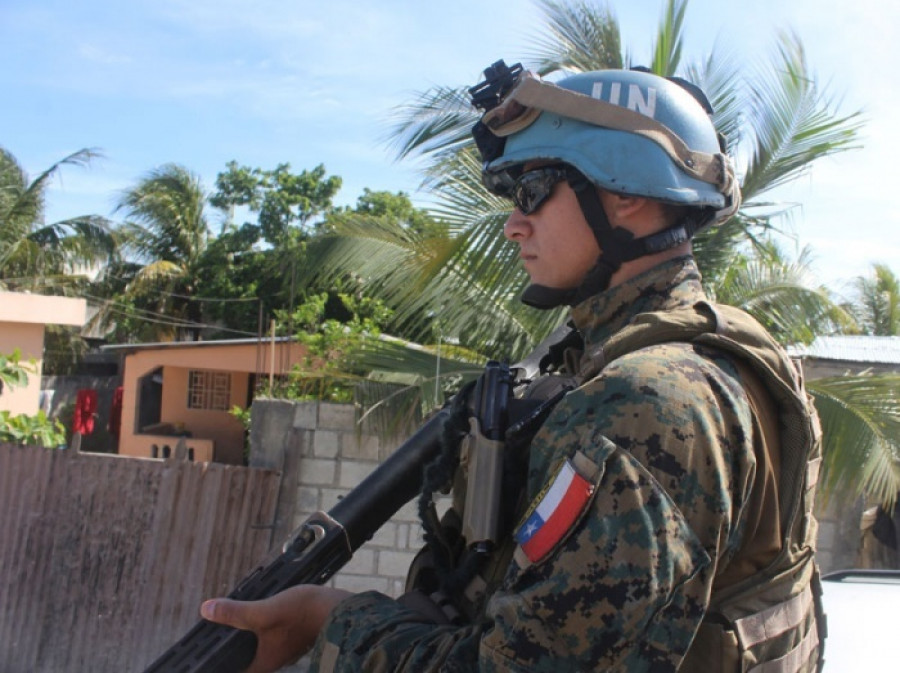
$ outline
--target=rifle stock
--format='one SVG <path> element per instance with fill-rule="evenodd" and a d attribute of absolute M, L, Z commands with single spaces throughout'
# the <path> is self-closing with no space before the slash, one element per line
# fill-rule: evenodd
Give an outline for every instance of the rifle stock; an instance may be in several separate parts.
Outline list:
<path fill-rule="evenodd" d="M 304 583 L 322 584 L 337 572 L 365 542 L 405 504 L 419 493 L 422 487 L 423 466 L 435 458 L 440 450 L 440 435 L 449 412 L 446 407 L 436 414 L 356 487 L 327 512 L 317 512 L 308 518 L 285 545 L 282 553 L 270 563 L 251 572 L 227 597 L 239 600 L 258 600 L 272 596 L 292 586 Z M 145 673 L 238 673 L 248 667 L 256 652 L 257 643 L 255 634 L 200 619 L 186 635 L 145 669 Z"/>

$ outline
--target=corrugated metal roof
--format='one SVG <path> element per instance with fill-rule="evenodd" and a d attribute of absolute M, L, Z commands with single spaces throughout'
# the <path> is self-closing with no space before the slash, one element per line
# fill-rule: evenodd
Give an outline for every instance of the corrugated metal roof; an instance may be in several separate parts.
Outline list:
<path fill-rule="evenodd" d="M 788 349 L 790 354 L 796 357 L 864 363 L 895 364 L 900 365 L 900 336 L 829 336 L 817 338 L 810 346 L 793 346 Z"/>

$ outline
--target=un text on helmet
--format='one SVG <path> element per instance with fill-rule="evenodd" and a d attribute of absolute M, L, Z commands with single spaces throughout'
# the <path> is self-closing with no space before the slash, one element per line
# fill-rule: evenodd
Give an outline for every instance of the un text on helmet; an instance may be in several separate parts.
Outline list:
<path fill-rule="evenodd" d="M 639 86 L 635 84 L 628 84 L 627 97 L 624 107 L 649 117 L 655 118 L 657 91 L 655 87 L 648 87 L 645 91 Z M 594 82 L 592 89 L 591 96 L 608 102 L 615 105 L 623 106 L 622 99 L 622 86 L 620 82 L 610 82 L 608 89 L 608 95 L 604 95 L 605 82 Z"/>

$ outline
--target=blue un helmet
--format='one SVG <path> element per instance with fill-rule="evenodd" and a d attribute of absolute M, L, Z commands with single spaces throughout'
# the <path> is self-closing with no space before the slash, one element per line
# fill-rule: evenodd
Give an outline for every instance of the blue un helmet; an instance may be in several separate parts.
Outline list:
<path fill-rule="evenodd" d="M 472 132 L 483 158 L 483 183 L 493 194 L 511 196 L 526 163 L 536 161 L 558 163 L 567 167 L 567 178 L 600 245 L 601 256 L 581 287 L 571 292 L 531 285 L 523 298 L 526 303 L 547 308 L 564 303 L 573 304 L 607 287 L 611 276 L 623 262 L 672 248 L 687 240 L 702 227 L 728 219 L 740 205 L 740 192 L 731 162 L 711 120 L 711 106 L 699 88 L 683 80 L 664 78 L 642 70 L 604 70 L 577 74 L 552 84 L 524 71 L 519 63 L 510 68 L 501 60 L 485 71 L 485 81 L 470 89 L 473 104 L 485 113 Z M 665 231 L 638 239 L 623 229 L 611 227 L 594 186 L 617 193 L 650 198 L 687 208 L 688 215 Z"/>

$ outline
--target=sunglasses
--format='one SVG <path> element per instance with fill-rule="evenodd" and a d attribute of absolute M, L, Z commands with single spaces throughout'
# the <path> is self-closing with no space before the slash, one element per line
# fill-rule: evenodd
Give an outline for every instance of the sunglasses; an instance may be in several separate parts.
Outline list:
<path fill-rule="evenodd" d="M 529 215 L 537 211 L 551 196 L 555 185 L 569 178 L 569 170 L 559 166 L 548 166 L 527 171 L 517 178 L 505 196 L 511 198 L 516 207 L 525 215 Z"/>

